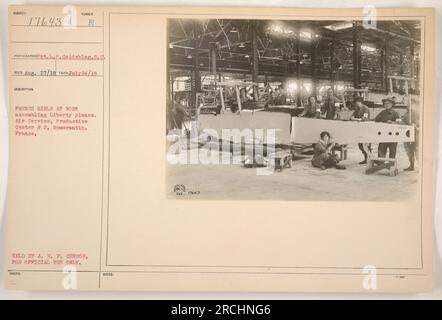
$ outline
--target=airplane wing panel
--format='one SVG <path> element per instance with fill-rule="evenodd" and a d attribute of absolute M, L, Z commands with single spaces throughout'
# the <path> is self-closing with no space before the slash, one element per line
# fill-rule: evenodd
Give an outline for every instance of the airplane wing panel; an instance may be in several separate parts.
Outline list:
<path fill-rule="evenodd" d="M 299 118 L 292 118 L 292 127 L 291 140 L 295 143 L 313 143 L 318 141 L 321 131 L 327 131 L 331 134 L 333 141 L 341 144 L 358 143 L 400 142 L 413 142 L 415 138 L 414 135 L 414 127 L 411 125 L 407 125 L 383 123 L 368 121 L 370 122 L 363 122 L 319 119 Z"/>

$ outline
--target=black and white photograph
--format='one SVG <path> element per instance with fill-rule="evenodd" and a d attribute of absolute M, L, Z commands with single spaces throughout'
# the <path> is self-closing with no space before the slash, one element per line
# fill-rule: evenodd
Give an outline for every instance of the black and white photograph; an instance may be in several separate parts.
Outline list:
<path fill-rule="evenodd" d="M 418 198 L 420 181 L 420 153 L 419 144 L 420 112 L 423 107 L 421 96 L 421 51 L 422 23 L 418 20 L 249 20 L 211 19 L 168 19 L 167 80 L 167 119 L 166 128 L 167 150 L 167 197 L 178 199 L 332 201 L 404 201 Z"/>

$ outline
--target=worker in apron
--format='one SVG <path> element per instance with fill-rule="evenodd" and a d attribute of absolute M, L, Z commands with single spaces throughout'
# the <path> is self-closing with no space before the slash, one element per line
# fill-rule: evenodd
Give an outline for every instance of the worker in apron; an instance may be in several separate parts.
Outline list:
<path fill-rule="evenodd" d="M 401 120 L 399 114 L 393 109 L 394 105 L 394 101 L 390 98 L 387 98 L 382 100 L 385 109 L 378 114 L 375 119 L 376 122 L 392 123 L 396 123 Z M 378 158 L 385 158 L 388 150 L 389 158 L 395 158 L 397 149 L 397 142 L 391 142 L 387 143 L 379 143 L 378 148 Z"/>

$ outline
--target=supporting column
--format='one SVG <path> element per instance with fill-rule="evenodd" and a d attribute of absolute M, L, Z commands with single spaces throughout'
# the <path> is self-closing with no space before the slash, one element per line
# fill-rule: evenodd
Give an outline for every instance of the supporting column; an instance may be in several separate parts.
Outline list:
<path fill-rule="evenodd" d="M 212 42 L 211 44 L 210 42 L 210 50 L 211 68 L 211 72 L 213 76 L 214 81 L 216 81 L 217 71 L 217 60 L 216 47 L 216 43 Z"/>
<path fill-rule="evenodd" d="M 380 63 L 381 81 L 381 88 L 382 90 L 386 90 L 385 73 L 385 46 L 383 46 L 380 50 Z"/>
<path fill-rule="evenodd" d="M 167 87 L 166 88 L 167 92 L 166 103 L 168 107 L 172 101 L 171 83 L 171 75 L 170 68 L 171 60 L 170 62 L 171 57 L 171 53 L 170 52 L 172 49 L 168 47 L 167 50 L 167 66 L 166 73 L 167 83 Z"/>
<path fill-rule="evenodd" d="M 357 67 L 358 87 L 359 88 L 361 88 L 362 80 L 362 54 L 361 43 L 359 40 L 357 43 L 357 52 L 358 56 Z"/>
<path fill-rule="evenodd" d="M 390 73 L 390 58 L 389 60 L 390 52 L 390 46 L 388 43 L 386 40 L 384 49 L 385 69 L 384 80 L 386 93 L 389 94 L 392 89 L 390 86 L 391 82 L 389 78 L 388 77 Z"/>
<path fill-rule="evenodd" d="M 312 81 L 311 94 L 313 94 L 316 98 L 316 85 L 317 81 L 316 68 L 316 49 L 317 41 L 313 40 L 311 44 L 311 73 Z"/>
<path fill-rule="evenodd" d="M 296 56 L 296 76 L 297 90 L 296 97 L 297 103 L 297 107 L 301 107 L 301 90 L 300 92 L 301 84 L 301 66 L 300 62 L 301 57 L 300 50 L 300 38 L 299 31 L 297 31 L 296 34 L 295 52 Z"/>
<path fill-rule="evenodd" d="M 414 42 L 411 42 L 410 47 L 410 77 L 414 80 L 416 75 L 415 70 L 415 61 L 414 57 L 415 51 L 415 46 Z M 413 88 L 414 94 L 418 94 L 417 93 L 418 82 L 414 81 L 411 81 L 410 86 Z M 418 77 L 418 74 L 417 75 Z"/>
<path fill-rule="evenodd" d="M 258 83 L 258 77 L 259 73 L 258 62 L 259 54 L 258 49 L 257 30 L 257 26 L 258 22 L 256 21 L 251 20 L 250 23 L 251 23 L 252 35 L 252 82 L 257 83 Z M 254 96 L 254 98 L 257 102 L 258 98 L 258 88 L 254 87 L 253 90 Z"/>
<path fill-rule="evenodd" d="M 411 124 L 411 96 L 409 90 L 409 85 L 413 90 L 413 94 L 417 94 L 416 90 L 417 86 L 417 82 L 413 81 L 408 82 L 407 80 L 406 82 L 406 92 L 408 100 L 408 114 L 409 124 Z M 415 69 L 414 71 L 415 66 L 414 57 L 414 52 L 415 46 L 414 48 L 414 44 L 413 40 L 410 44 L 410 55 L 409 59 L 410 63 L 409 67 L 410 69 L 410 78 L 414 80 L 415 74 Z"/>
<path fill-rule="evenodd" d="M 404 72 L 404 65 L 403 67 L 404 61 L 404 56 L 403 52 L 398 53 L 400 54 L 399 58 L 400 62 L 399 75 L 402 76 L 403 76 Z"/>
<path fill-rule="evenodd" d="M 410 76 L 413 80 L 415 76 L 415 63 L 414 58 L 415 50 L 415 46 L 414 42 L 411 42 L 410 47 Z"/>
<path fill-rule="evenodd" d="M 174 92 L 173 83 L 174 85 L 174 77 L 172 73 L 171 75 L 170 71 L 168 76 L 169 78 L 169 83 L 168 81 L 169 86 L 168 90 L 170 91 L 169 98 L 171 102 L 173 102 Z"/>
<path fill-rule="evenodd" d="M 407 104 L 408 120 L 408 124 L 410 124 L 412 123 L 411 114 L 411 95 L 409 93 L 409 82 L 406 80 L 404 84 L 405 94 L 407 98 Z"/>
<path fill-rule="evenodd" d="M 166 134 L 173 127 L 171 119 L 172 115 L 171 116 L 172 111 L 173 95 L 172 91 L 173 85 L 173 81 L 171 84 L 170 60 L 171 56 L 170 52 L 172 49 L 168 47 L 167 50 L 167 67 L 166 72 L 167 84 L 166 89 L 167 93 L 166 100 L 166 110 L 167 114 L 166 129 Z"/>
<path fill-rule="evenodd" d="M 198 27 L 198 23 L 199 22 L 195 21 L 193 27 L 194 36 L 193 40 L 194 44 L 194 52 L 193 56 L 194 68 L 194 80 L 193 96 L 192 98 L 193 102 L 193 106 L 196 110 L 197 106 L 197 95 L 201 90 L 201 84 L 199 60 L 199 46 Z"/>

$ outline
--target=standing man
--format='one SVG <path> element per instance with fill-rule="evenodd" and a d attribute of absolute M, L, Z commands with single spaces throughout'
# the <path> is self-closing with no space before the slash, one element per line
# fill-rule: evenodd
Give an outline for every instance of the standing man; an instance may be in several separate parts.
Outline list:
<path fill-rule="evenodd" d="M 173 124 L 173 128 L 178 129 L 182 129 L 184 122 L 185 117 L 188 116 L 188 113 L 181 104 L 181 103 L 175 100 L 174 100 L 172 105 L 172 109 L 171 112 Z"/>
<path fill-rule="evenodd" d="M 340 105 L 340 101 L 336 96 L 335 98 L 333 90 L 334 89 L 331 88 L 327 89 L 327 95 L 323 105 L 323 110 L 322 110 L 326 115 L 326 119 L 335 119 Z"/>
<path fill-rule="evenodd" d="M 274 94 L 272 89 L 268 84 L 268 88 L 266 88 L 267 92 L 267 97 L 266 101 L 267 105 L 273 105 L 274 101 L 272 100 L 274 100 L 274 96 L 273 96 Z"/>
<path fill-rule="evenodd" d="M 353 121 L 365 121 L 369 120 L 370 116 L 370 112 L 368 107 L 367 106 L 363 104 L 363 100 L 361 96 L 356 96 L 354 100 L 355 109 L 350 119 Z M 364 145 L 363 143 L 358 143 L 358 146 L 362 153 L 364 157 L 363 161 L 359 162 L 359 164 L 366 164 L 368 156 L 365 147 L 371 152 L 371 144 L 369 143 Z"/>
<path fill-rule="evenodd" d="M 393 109 L 394 102 L 391 98 L 387 98 L 382 100 L 385 109 L 378 114 L 375 119 L 376 122 L 392 123 L 396 123 L 400 117 L 398 113 Z M 397 149 L 397 143 L 379 143 L 378 150 L 378 157 L 385 158 L 387 153 L 387 148 L 389 151 L 389 158 L 395 158 Z"/>

